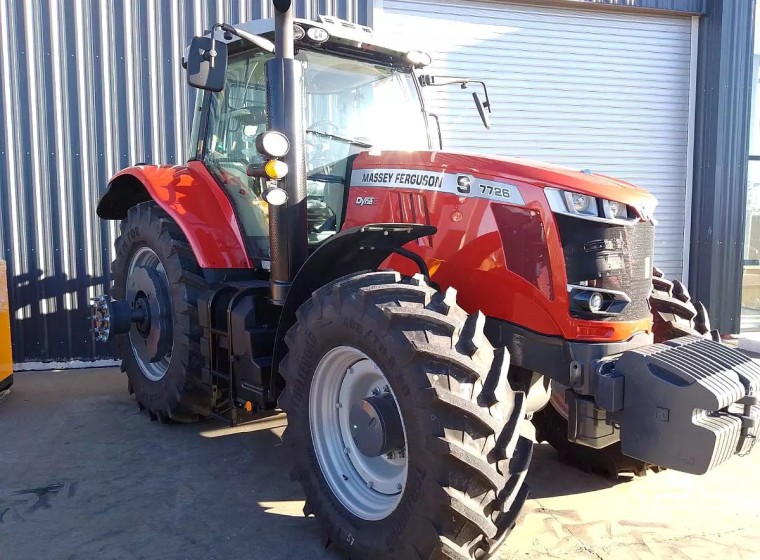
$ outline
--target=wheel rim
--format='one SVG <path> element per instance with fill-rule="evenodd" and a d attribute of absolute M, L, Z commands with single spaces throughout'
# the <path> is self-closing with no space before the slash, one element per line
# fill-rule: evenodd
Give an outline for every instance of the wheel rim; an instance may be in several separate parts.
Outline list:
<path fill-rule="evenodd" d="M 171 358 L 172 348 L 171 301 L 169 295 L 169 282 L 164 267 L 156 253 L 148 247 L 140 247 L 133 255 L 129 263 L 125 289 L 125 298 L 133 309 L 143 309 L 145 318 L 143 321 L 132 325 L 129 336 L 133 354 L 141 371 L 146 378 L 152 381 L 160 381 L 166 374 Z"/>
<path fill-rule="evenodd" d="M 400 502 L 407 481 L 408 459 L 406 432 L 398 401 L 381 369 L 364 353 L 352 347 L 342 346 L 333 349 L 322 358 L 315 371 L 312 381 L 309 402 L 309 418 L 312 441 L 322 473 L 336 497 L 351 513 L 364 520 L 375 521 L 384 519 L 394 511 Z M 350 411 L 358 404 L 379 395 L 386 398 L 390 396 L 401 423 L 403 447 L 375 457 L 365 455 L 360 449 L 351 428 Z"/>

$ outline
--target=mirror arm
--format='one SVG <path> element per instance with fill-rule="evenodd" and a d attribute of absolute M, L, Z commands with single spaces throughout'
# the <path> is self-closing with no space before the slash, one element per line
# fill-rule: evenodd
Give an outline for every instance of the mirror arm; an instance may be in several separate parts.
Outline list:
<path fill-rule="evenodd" d="M 249 42 L 262 49 L 270 53 L 275 53 L 275 44 L 264 38 L 247 32 L 228 24 L 222 24 L 217 24 L 222 30 Z"/>

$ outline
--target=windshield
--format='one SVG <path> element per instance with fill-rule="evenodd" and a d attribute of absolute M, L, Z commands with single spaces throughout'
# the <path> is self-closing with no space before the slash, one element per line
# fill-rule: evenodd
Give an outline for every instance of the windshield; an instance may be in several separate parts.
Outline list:
<path fill-rule="evenodd" d="M 307 133 L 307 143 L 330 141 L 351 144 L 360 149 L 371 147 L 378 149 L 418 150 L 429 148 L 426 123 L 412 73 L 363 61 L 336 57 L 322 53 L 301 50 L 296 58 L 304 64 L 306 96 L 305 103 L 305 126 Z"/>

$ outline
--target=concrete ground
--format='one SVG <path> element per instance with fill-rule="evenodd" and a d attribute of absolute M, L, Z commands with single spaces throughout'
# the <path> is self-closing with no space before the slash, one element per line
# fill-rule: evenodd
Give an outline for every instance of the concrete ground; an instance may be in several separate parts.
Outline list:
<path fill-rule="evenodd" d="M 165 425 L 149 421 L 127 394 L 125 377 L 113 369 L 17 374 L 13 392 L 0 404 L 0 560 L 115 559 L 289 559 L 337 560 L 339 555 L 322 547 L 316 520 L 301 516 L 302 496 L 299 486 L 288 479 L 289 459 L 278 438 L 287 420 L 280 414 L 232 430 L 213 420 L 195 425 Z M 533 493 L 520 524 L 500 554 L 499 558 L 684 559 L 760 559 L 760 448 L 749 457 L 734 460 L 702 478 L 667 472 L 628 481 L 614 482 L 579 472 L 557 462 L 554 452 L 545 445 L 536 445 L 529 481 Z"/>

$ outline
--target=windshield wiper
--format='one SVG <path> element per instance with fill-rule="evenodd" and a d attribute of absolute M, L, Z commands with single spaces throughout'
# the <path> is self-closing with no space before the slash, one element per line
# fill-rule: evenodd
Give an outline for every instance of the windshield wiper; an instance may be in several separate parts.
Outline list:
<path fill-rule="evenodd" d="M 344 142 L 364 148 L 371 148 L 374 146 L 368 143 L 355 140 L 332 134 L 314 130 L 310 129 L 307 129 L 306 132 L 322 137 L 330 139 Z"/>

